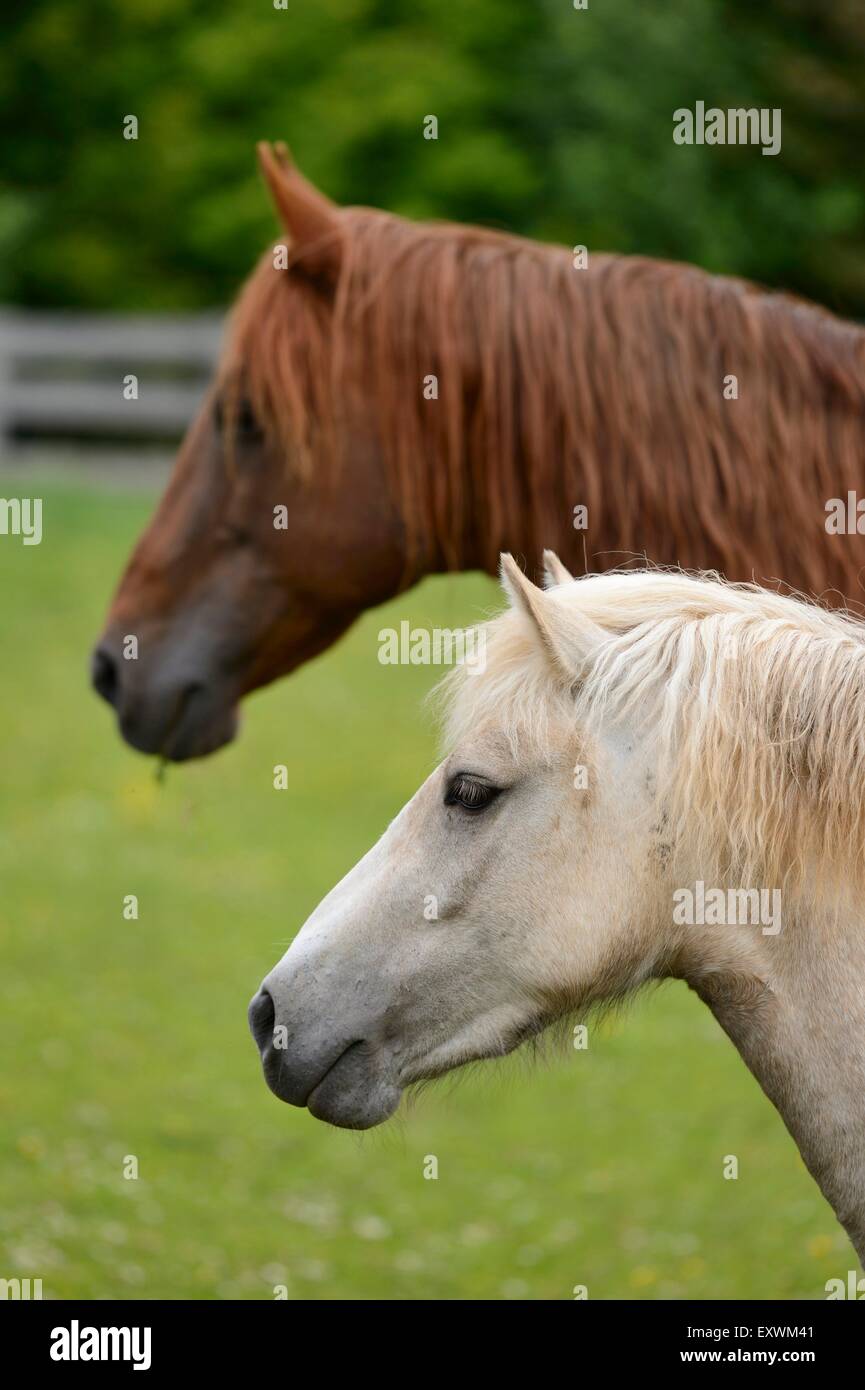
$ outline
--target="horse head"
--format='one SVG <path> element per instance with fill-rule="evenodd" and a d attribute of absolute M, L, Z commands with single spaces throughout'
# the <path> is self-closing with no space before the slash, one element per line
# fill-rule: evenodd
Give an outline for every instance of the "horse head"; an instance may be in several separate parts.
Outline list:
<path fill-rule="evenodd" d="M 361 392 L 344 394 L 340 419 L 334 418 L 329 389 L 334 356 L 334 304 L 345 252 L 346 230 L 341 212 L 292 167 L 283 147 L 261 146 L 258 154 L 285 236 L 261 261 L 238 299 L 215 380 L 179 451 L 169 486 L 125 569 L 91 662 L 94 688 L 115 708 L 122 736 L 136 749 L 177 761 L 206 754 L 233 739 L 240 697 L 290 671 L 334 642 L 361 611 L 395 592 L 405 571 L 404 543 L 396 507 L 390 503 L 379 452 Z M 338 476 L 331 462 L 335 436 L 347 462 Z"/>

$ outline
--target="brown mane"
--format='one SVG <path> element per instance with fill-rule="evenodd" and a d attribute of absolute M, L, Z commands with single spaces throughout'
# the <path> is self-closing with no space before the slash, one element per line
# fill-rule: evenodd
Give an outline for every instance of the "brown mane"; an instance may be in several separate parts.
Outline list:
<path fill-rule="evenodd" d="M 270 251 L 253 273 L 236 307 L 222 379 L 241 366 L 253 407 L 303 475 L 341 476 L 349 461 L 347 420 L 369 419 L 385 454 L 410 546 L 435 546 L 448 568 L 495 567 L 500 550 L 516 547 L 533 558 L 556 545 L 583 566 L 582 536 L 572 528 L 573 508 L 587 504 L 590 565 L 605 567 L 637 552 L 656 562 L 717 568 L 731 579 L 784 580 L 817 595 L 836 587 L 850 601 L 860 593 L 858 571 L 865 558 L 859 538 L 825 534 L 825 502 L 862 486 L 865 458 L 865 331 L 809 304 L 683 265 L 630 257 L 591 255 L 589 269 L 576 269 L 569 251 L 471 227 L 413 223 L 373 209 L 343 209 L 345 251 L 335 288 L 306 278 L 298 271 L 275 271 Z M 438 378 L 438 400 L 424 399 L 422 382 L 432 373 Z M 738 377 L 739 400 L 723 399 L 723 378 Z"/>

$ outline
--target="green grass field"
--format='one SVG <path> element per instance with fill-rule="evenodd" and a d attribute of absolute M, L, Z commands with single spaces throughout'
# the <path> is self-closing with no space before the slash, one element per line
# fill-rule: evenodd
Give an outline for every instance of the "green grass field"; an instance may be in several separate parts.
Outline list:
<path fill-rule="evenodd" d="M 435 761 L 434 729 L 419 703 L 436 672 L 378 665 L 376 633 L 387 622 L 465 624 L 498 602 L 494 585 L 475 576 L 434 580 L 361 622 L 338 647 L 292 678 L 248 700 L 240 742 L 205 762 L 172 769 L 158 784 L 153 764 L 122 746 L 107 710 L 87 690 L 87 657 L 121 564 L 152 503 L 149 496 L 4 480 L 0 493 L 44 497 L 44 538 L 39 548 L 0 536 L 0 634 L 2 638 L 0 880 L 3 1063 L 0 1082 L 0 1277 L 42 1277 L 45 1297 L 267 1299 L 284 1283 L 291 1299 L 569 1299 L 580 1283 L 592 1298 L 822 1298 L 826 1280 L 856 1267 L 855 1255 L 807 1173 L 782 1123 L 704 1007 L 680 985 L 666 986 L 591 1034 L 589 1048 L 535 1071 L 515 1060 L 474 1070 L 458 1085 L 440 1083 L 384 1129 L 362 1136 L 331 1130 L 268 1093 L 246 1025 L 247 1000 L 315 904 L 379 834 Z M 274 792 L 271 769 L 279 761 L 290 768 L 290 790 Z M 124 921 L 122 899 L 137 893 L 141 918 Z M 739 1157 L 739 1180 L 723 1179 L 724 1155 Z M 440 1177 L 424 1180 L 424 1156 L 435 1154 Z M 126 1155 L 138 1157 L 139 1179 L 123 1179 Z"/>

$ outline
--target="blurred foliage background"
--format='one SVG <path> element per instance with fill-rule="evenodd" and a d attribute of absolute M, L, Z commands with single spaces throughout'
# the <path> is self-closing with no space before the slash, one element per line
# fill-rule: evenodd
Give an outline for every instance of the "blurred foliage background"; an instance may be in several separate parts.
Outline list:
<path fill-rule="evenodd" d="M 35 0 L 3 18 L 0 99 L 9 131 L 0 196 L 0 297 L 23 304 L 148 309 L 224 304 L 272 234 L 273 220 L 257 177 L 252 146 L 258 138 L 286 138 L 303 168 L 335 198 L 410 214 L 473 220 L 564 243 L 685 259 L 811 295 L 841 313 L 865 317 L 865 6 L 850 0 L 665 0 L 663 7 L 634 0 L 590 0 L 585 12 L 559 0 L 327 0 L 275 9 L 271 0 Z M 779 157 L 764 157 L 757 147 L 677 147 L 672 140 L 672 111 L 700 99 L 709 105 L 782 107 L 783 143 Z M 422 121 L 428 113 L 440 119 L 438 142 L 423 140 Z M 123 116 L 139 117 L 139 140 L 123 139 Z"/>

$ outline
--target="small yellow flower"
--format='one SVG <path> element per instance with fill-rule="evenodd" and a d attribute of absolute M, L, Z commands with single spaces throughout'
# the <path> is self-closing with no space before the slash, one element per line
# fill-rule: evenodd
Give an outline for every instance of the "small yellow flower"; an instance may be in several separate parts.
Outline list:
<path fill-rule="evenodd" d="M 823 1234 L 811 1238 L 807 1243 L 807 1250 L 809 1255 L 814 1258 L 824 1258 L 833 1252 L 833 1241 L 830 1236 Z"/>
<path fill-rule="evenodd" d="M 117 798 L 118 807 L 127 822 L 138 825 L 148 824 L 153 820 L 154 810 L 157 803 L 159 790 L 155 780 L 152 776 L 148 778 L 141 778 L 123 783 L 118 789 Z"/>
<path fill-rule="evenodd" d="M 45 1153 L 45 1144 L 40 1136 L 32 1134 L 21 1134 L 17 1141 L 17 1149 L 23 1156 L 37 1161 L 42 1158 Z"/>

